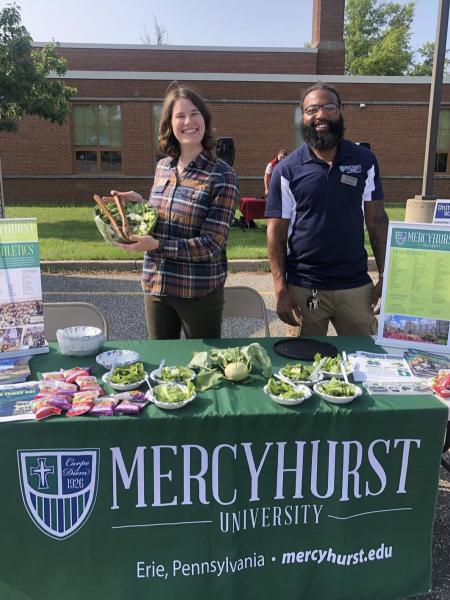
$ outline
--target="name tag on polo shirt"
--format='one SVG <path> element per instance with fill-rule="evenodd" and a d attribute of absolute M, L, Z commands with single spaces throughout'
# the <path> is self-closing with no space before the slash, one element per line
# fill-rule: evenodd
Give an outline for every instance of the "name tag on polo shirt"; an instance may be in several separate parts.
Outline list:
<path fill-rule="evenodd" d="M 342 174 L 341 178 L 341 182 L 345 184 L 350 185 L 354 187 L 356 187 L 358 183 L 358 179 L 357 178 L 346 174 Z"/>

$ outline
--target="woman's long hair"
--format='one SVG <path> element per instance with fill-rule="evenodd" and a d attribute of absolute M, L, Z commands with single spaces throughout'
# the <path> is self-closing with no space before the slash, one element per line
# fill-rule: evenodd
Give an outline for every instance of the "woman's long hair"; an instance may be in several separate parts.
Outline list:
<path fill-rule="evenodd" d="M 215 146 L 215 136 L 213 135 L 210 112 L 204 100 L 195 92 L 191 88 L 177 86 L 175 87 L 170 87 L 167 93 L 163 104 L 159 127 L 159 146 L 162 154 L 178 159 L 180 155 L 180 145 L 173 133 L 172 126 L 172 119 L 173 107 L 177 99 L 182 98 L 188 99 L 197 107 L 204 119 L 205 125 L 205 133 L 201 143 L 205 151 L 212 153 Z"/>

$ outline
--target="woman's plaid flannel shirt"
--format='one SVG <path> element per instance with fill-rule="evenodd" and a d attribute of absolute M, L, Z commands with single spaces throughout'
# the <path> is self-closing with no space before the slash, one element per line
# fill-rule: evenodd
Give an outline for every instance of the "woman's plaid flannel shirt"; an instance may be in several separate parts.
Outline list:
<path fill-rule="evenodd" d="M 229 230 L 239 199 L 237 178 L 233 168 L 220 159 L 215 159 L 203 152 L 185 168 L 180 177 L 177 173 L 176 160 L 169 158 L 162 159 L 157 166 L 154 183 L 148 202 L 158 210 L 158 218 L 153 234 L 160 243 L 159 250 L 145 253 L 142 277 L 142 287 L 145 294 L 163 296 L 167 295 L 188 298 L 205 296 L 224 283 L 227 275 L 226 247 Z"/>

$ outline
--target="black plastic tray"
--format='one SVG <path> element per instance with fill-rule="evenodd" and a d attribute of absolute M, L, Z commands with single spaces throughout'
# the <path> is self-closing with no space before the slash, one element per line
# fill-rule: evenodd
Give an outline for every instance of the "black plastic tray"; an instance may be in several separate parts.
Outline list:
<path fill-rule="evenodd" d="M 337 348 L 331 344 L 326 342 L 322 342 L 306 338 L 289 338 L 287 339 L 277 341 L 274 345 L 274 349 L 277 354 L 289 358 L 300 360 L 313 361 L 315 353 L 320 353 L 322 357 L 325 356 L 336 357 L 338 353 Z"/>

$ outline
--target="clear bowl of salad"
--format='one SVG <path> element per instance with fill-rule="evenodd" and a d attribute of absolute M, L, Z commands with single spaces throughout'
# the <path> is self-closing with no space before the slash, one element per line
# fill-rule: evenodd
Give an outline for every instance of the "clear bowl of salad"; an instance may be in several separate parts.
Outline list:
<path fill-rule="evenodd" d="M 300 363 L 288 364 L 277 372 L 277 376 L 279 379 L 287 383 L 296 384 L 302 384 L 311 387 L 311 386 L 324 378 L 324 374 L 313 365 L 304 365 Z"/>
<path fill-rule="evenodd" d="M 287 406 L 293 406 L 301 403 L 312 395 L 311 389 L 303 384 L 294 384 L 283 381 L 278 381 L 271 377 L 263 389 L 266 394 L 276 403 Z"/>
<path fill-rule="evenodd" d="M 194 371 L 188 367 L 176 365 L 178 366 L 165 366 L 160 369 L 159 368 L 154 370 L 150 373 L 150 378 L 155 382 L 159 384 L 170 383 L 182 383 L 186 384 L 188 381 L 192 381 L 196 376 Z"/>
<path fill-rule="evenodd" d="M 356 398 L 362 395 L 362 389 L 358 386 L 354 384 L 346 382 L 336 378 L 331 378 L 333 379 L 323 381 L 315 384 L 313 387 L 314 392 L 316 393 L 328 402 L 335 404 L 346 404 L 351 402 Z"/>
<path fill-rule="evenodd" d="M 187 384 L 173 383 L 165 383 L 159 384 L 149 390 L 146 394 L 146 398 L 148 399 L 158 407 L 165 410 L 173 410 L 182 408 L 192 401 L 196 396 L 195 387 L 191 380 Z"/>

